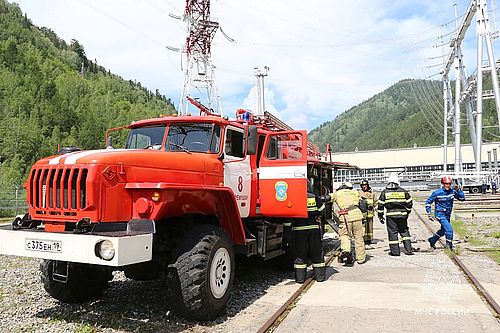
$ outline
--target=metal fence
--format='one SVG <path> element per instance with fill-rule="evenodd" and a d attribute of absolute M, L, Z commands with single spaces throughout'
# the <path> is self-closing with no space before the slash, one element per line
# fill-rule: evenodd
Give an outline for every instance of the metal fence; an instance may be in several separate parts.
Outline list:
<path fill-rule="evenodd" d="M 4 188 L 0 189 L 0 217 L 5 216 L 14 216 L 19 214 L 23 214 L 27 209 L 26 198 L 26 191 L 20 187 L 15 186 L 10 188 Z"/>

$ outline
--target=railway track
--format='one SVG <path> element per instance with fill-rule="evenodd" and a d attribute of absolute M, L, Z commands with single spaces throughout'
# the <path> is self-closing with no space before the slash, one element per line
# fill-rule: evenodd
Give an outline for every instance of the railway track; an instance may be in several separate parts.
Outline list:
<path fill-rule="evenodd" d="M 495 300 L 485 289 L 474 275 L 466 266 L 454 252 L 450 252 L 449 257 L 466 276 L 467 277 L 467 281 L 471 284 L 473 288 L 481 298 L 489 307 L 493 314 L 496 318 L 500 318 L 500 306 Z M 423 218 L 421 214 L 414 210 L 415 213 L 430 233 L 433 234 L 436 232 L 426 219 Z M 441 239 L 439 241 L 444 248 L 444 244 Z"/>
<path fill-rule="evenodd" d="M 477 210 L 494 212 L 495 211 L 500 211 L 500 195 L 482 194 L 466 194 L 466 201 L 459 201 L 455 202 L 454 209 L 457 211 L 472 211 Z"/>
<path fill-rule="evenodd" d="M 259 328 L 258 333 L 270 333 L 274 331 L 286 317 L 296 304 L 315 282 L 315 280 L 310 276 L 277 311 Z M 457 255 L 451 252 L 449 257 L 466 277 L 466 279 L 479 296 L 490 310 L 495 318 L 500 319 L 500 306 L 485 289 L 478 280 Z M 431 234 L 435 233 L 435 231 L 428 221 L 423 218 L 421 214 L 414 210 L 418 218 Z M 326 261 L 327 267 L 336 258 L 332 254 Z M 444 245 L 440 239 L 441 244 Z"/>
<path fill-rule="evenodd" d="M 285 319 L 288 313 L 294 306 L 294 305 L 301 297 L 315 282 L 312 276 L 309 276 L 303 284 L 296 290 L 275 313 L 261 326 L 257 333 L 268 333 L 273 332 L 276 327 Z M 325 262 L 327 266 L 337 257 L 333 255 L 330 255 Z"/>

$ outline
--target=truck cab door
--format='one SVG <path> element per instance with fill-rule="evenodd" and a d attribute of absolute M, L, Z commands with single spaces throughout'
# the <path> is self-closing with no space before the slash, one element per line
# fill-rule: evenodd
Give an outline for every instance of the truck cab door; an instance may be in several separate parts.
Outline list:
<path fill-rule="evenodd" d="M 242 218 L 248 217 L 250 209 L 251 179 L 250 155 L 246 155 L 243 138 L 244 136 L 244 130 L 233 126 L 227 126 L 225 130 L 224 149 L 223 147 L 224 157 L 224 184 L 232 189 Z"/>
<path fill-rule="evenodd" d="M 307 152 L 306 131 L 287 131 L 267 135 L 261 157 L 258 171 L 259 173 L 259 191 L 260 213 L 265 216 L 276 217 L 307 217 Z"/>

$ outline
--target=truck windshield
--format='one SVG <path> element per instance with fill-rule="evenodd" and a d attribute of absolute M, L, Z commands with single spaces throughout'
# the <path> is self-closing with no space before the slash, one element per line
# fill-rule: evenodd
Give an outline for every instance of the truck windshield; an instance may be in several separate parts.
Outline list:
<path fill-rule="evenodd" d="M 214 124 L 204 123 L 199 123 L 197 124 L 176 124 L 169 127 L 165 148 L 165 150 L 170 151 L 206 152 L 211 153 L 218 153 L 220 148 L 220 126 Z"/>
<path fill-rule="evenodd" d="M 150 126 L 146 127 L 132 128 L 129 132 L 125 148 L 128 149 L 149 149 L 160 150 L 162 145 L 163 140 L 166 126 L 164 124 L 159 126 Z"/>

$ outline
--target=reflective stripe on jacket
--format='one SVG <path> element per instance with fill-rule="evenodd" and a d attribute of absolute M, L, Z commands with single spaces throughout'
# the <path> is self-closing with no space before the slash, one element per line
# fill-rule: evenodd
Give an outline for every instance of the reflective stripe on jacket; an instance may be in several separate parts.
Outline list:
<path fill-rule="evenodd" d="M 341 210 L 348 209 L 348 214 L 344 215 L 347 221 L 354 221 L 363 219 L 363 214 L 359 208 L 358 208 L 360 197 L 359 193 L 355 190 L 351 189 L 342 189 L 330 194 L 331 201 L 338 203 L 337 204 Z"/>
<path fill-rule="evenodd" d="M 367 217 L 370 218 L 374 216 L 375 206 L 376 202 L 377 203 L 375 194 L 371 189 L 367 191 L 363 191 L 362 188 L 359 192 L 361 198 L 365 199 L 368 208 L 367 213 Z"/>
<path fill-rule="evenodd" d="M 413 201 L 409 193 L 404 189 L 398 186 L 397 187 L 391 188 L 386 187 L 381 193 L 378 202 L 377 212 L 380 217 L 384 215 L 384 207 L 386 211 L 385 215 L 393 217 L 404 217 L 408 216 L 412 209 Z"/>
<path fill-rule="evenodd" d="M 324 210 L 325 208 L 325 206 L 322 202 L 320 198 L 311 193 L 308 193 L 307 204 L 307 208 L 308 212 L 320 212 Z"/>
<path fill-rule="evenodd" d="M 425 207 L 428 214 L 432 213 L 431 212 L 431 204 L 435 202 L 435 214 L 439 212 L 449 216 L 453 208 L 453 203 L 454 199 L 461 200 L 459 201 L 465 200 L 465 196 L 463 191 L 461 189 L 457 190 L 450 188 L 450 190 L 446 190 L 443 186 L 441 188 L 435 191 L 427 198 Z"/>

